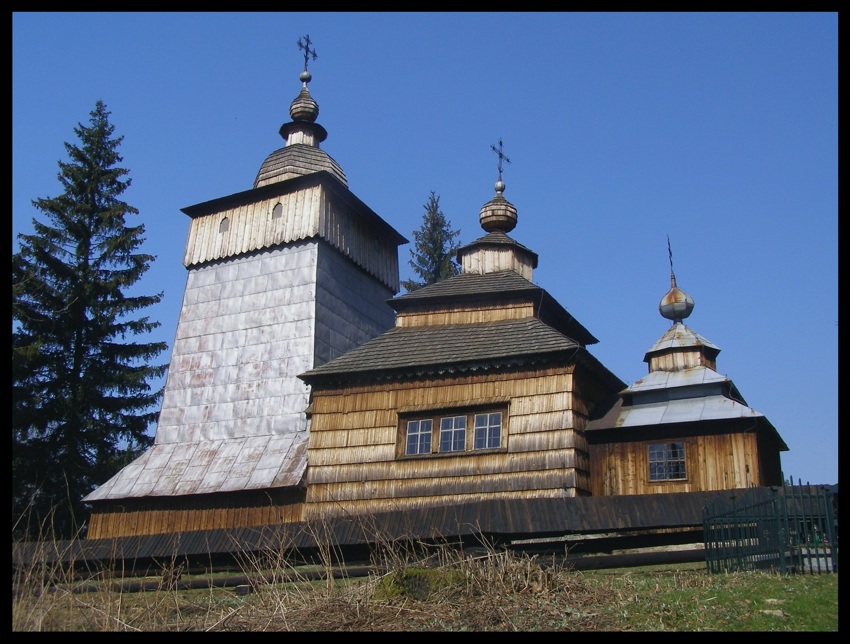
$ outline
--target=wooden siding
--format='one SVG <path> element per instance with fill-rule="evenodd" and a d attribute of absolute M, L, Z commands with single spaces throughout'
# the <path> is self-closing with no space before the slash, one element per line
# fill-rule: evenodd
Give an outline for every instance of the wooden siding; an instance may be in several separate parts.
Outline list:
<path fill-rule="evenodd" d="M 399 289 L 398 246 L 396 241 L 382 235 L 350 206 L 335 199 L 331 199 L 325 192 L 319 213 L 319 235 L 368 273 L 376 277 L 395 294 Z"/>
<path fill-rule="evenodd" d="M 204 530 L 225 529 L 302 521 L 304 490 L 288 489 L 257 491 L 238 493 L 133 499 L 124 499 L 118 502 L 106 502 L 95 504 L 90 520 L 87 535 L 87 539 L 100 539 Z"/>
<path fill-rule="evenodd" d="M 589 493 L 588 458 L 583 437 L 572 430 L 572 365 L 537 371 L 524 371 L 385 384 L 379 388 L 366 386 L 313 391 L 311 419 L 306 517 L 326 516 L 327 512 L 362 512 L 394 508 L 402 501 L 411 507 L 490 498 L 522 498 L 525 494 L 538 498 L 582 495 Z M 473 404 L 507 409 L 502 450 L 410 457 L 399 456 L 403 433 L 399 421 L 399 413 L 451 412 L 469 408 Z"/>
<path fill-rule="evenodd" d="M 545 471 L 549 469 L 573 468 L 580 464 L 586 466 L 586 455 L 577 454 L 572 450 L 543 452 L 511 453 L 509 458 L 491 458 L 496 454 L 480 455 L 473 458 L 466 455 L 461 456 L 409 457 L 394 461 L 388 461 L 365 463 L 357 468 L 362 478 L 357 482 L 362 483 L 401 481 L 410 481 L 421 475 L 423 468 L 429 468 L 429 476 L 427 480 L 438 479 L 437 485 L 441 486 L 450 485 L 450 479 L 471 476 L 509 475 L 531 471 Z M 349 481 L 343 476 L 345 469 L 324 467 L 311 469 L 311 485 L 325 485 L 344 484 Z M 441 463 L 439 467 L 428 467 L 434 460 L 447 461 Z"/>
<path fill-rule="evenodd" d="M 575 427 L 583 430 L 586 426 L 590 419 L 602 414 L 609 409 L 616 399 L 618 393 L 612 391 L 609 386 L 605 386 L 599 379 L 591 375 L 591 371 L 582 365 L 577 365 L 574 376 L 573 399 L 572 410 L 574 414 Z"/>
<path fill-rule="evenodd" d="M 577 494 L 574 488 L 561 489 L 552 488 L 533 490 L 501 490 L 498 495 L 486 494 L 479 492 L 461 495 L 453 492 L 449 494 L 438 495 L 399 497 L 387 499 L 374 499 L 362 498 L 356 501 L 342 501 L 338 499 L 320 502 L 311 502 L 305 518 L 309 521 L 315 521 L 325 518 L 331 519 L 342 516 L 359 516 L 379 513 L 417 510 L 442 506 L 452 507 L 458 504 L 476 503 L 492 501 L 527 501 L 547 499 L 566 499 L 584 495 Z"/>
<path fill-rule="evenodd" d="M 323 191 L 322 186 L 313 186 L 288 194 L 273 195 L 258 201 L 226 209 L 192 219 L 184 257 L 184 265 L 188 267 L 218 259 L 234 256 L 279 244 L 308 238 L 317 235 L 320 205 Z M 283 210 L 281 218 L 273 218 L 272 213 L 276 203 L 281 203 Z M 229 221 L 228 231 L 220 232 L 220 224 L 226 217 Z"/>
<path fill-rule="evenodd" d="M 759 433 L 758 438 L 759 461 L 762 481 L 761 485 L 768 486 L 780 486 L 784 484 L 781 464 L 780 447 L 776 438 L 763 433 Z"/>
<path fill-rule="evenodd" d="M 481 248 L 477 248 L 475 252 L 467 252 L 461 259 L 463 273 L 491 273 L 503 270 L 512 270 L 531 281 L 532 277 L 534 258 L 524 253 L 518 253 L 514 247 L 485 246 Z"/>
<path fill-rule="evenodd" d="M 399 288 L 398 251 L 396 241 L 376 234 L 350 206 L 332 197 L 321 184 L 287 192 L 287 182 L 281 182 L 281 194 L 273 194 L 251 203 L 239 205 L 196 217 L 191 220 L 184 258 L 184 266 L 190 267 L 319 236 L 370 274 L 377 278 L 394 294 Z M 282 216 L 276 218 L 272 216 L 276 204 L 282 205 Z M 221 223 L 227 217 L 228 229 L 221 232 Z"/>
<path fill-rule="evenodd" d="M 759 486 L 766 485 L 762 477 L 756 433 L 718 433 L 694 436 L 649 438 L 645 440 L 624 440 L 621 435 L 605 443 L 590 445 L 591 481 L 591 491 L 594 496 L 606 496 L 682 492 L 699 492 Z M 648 445 L 673 440 L 684 442 L 685 448 L 687 480 L 649 482 Z"/>
<path fill-rule="evenodd" d="M 705 366 L 716 371 L 716 361 L 707 358 L 702 352 L 692 351 L 685 352 L 677 351 L 651 356 L 649 364 L 649 372 L 660 371 L 674 372 L 697 366 Z"/>
<path fill-rule="evenodd" d="M 399 312 L 396 321 L 396 326 L 403 327 L 435 326 L 442 325 L 489 322 L 512 319 L 524 319 L 534 316 L 534 307 L 532 303 L 519 300 L 512 304 L 505 304 L 496 309 L 488 306 L 482 307 L 455 307 L 444 309 L 430 310 L 424 313 L 408 312 Z"/>

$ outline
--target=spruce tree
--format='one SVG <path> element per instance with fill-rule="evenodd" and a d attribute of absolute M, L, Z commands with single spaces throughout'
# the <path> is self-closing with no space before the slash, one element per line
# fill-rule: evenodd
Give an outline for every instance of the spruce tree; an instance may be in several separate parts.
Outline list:
<path fill-rule="evenodd" d="M 144 342 L 144 335 L 161 325 L 138 312 L 160 302 L 163 294 L 143 295 L 134 287 L 156 257 L 139 251 L 144 241 L 144 225 L 128 225 L 127 218 L 140 212 L 120 199 L 131 183 L 128 170 L 118 166 L 123 160 L 117 150 L 124 136 L 115 137 L 105 104 L 98 100 L 87 125 L 73 128 L 80 144 L 64 144 L 70 160 L 59 162 L 58 178 L 64 191 L 59 196 L 32 200 L 33 206 L 47 217 L 47 223 L 33 218 L 34 234 L 18 234 L 19 250 L 12 255 L 13 287 L 13 517 L 13 535 L 32 537 L 49 528 L 53 536 L 68 537 L 82 534 L 88 514 L 80 499 L 111 476 L 153 442 L 148 430 L 156 419 L 163 388 L 154 389 L 151 381 L 164 376 L 167 364 L 151 364 L 167 347 L 166 342 Z"/>
<path fill-rule="evenodd" d="M 439 205 L 439 197 L 432 189 L 427 202 L 423 206 L 424 210 L 421 228 L 413 232 L 414 246 L 410 251 L 411 257 L 409 264 L 421 280 L 405 280 L 400 283 L 409 292 L 456 275 L 461 271 L 455 257 L 459 244 L 455 242 L 461 231 L 452 229 L 450 223 L 446 218 Z"/>

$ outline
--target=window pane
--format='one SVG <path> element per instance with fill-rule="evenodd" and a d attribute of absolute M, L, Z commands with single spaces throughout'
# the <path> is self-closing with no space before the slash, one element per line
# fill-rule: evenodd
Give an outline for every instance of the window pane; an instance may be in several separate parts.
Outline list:
<path fill-rule="evenodd" d="M 407 432 L 406 449 L 405 454 L 421 454 L 430 453 L 431 449 L 431 441 L 432 421 L 428 419 L 426 420 L 412 420 L 407 422 Z"/>
<path fill-rule="evenodd" d="M 440 427 L 440 452 L 461 451 L 465 450 L 466 426 L 466 416 L 442 417 Z"/>
<path fill-rule="evenodd" d="M 651 481 L 686 479 L 685 446 L 684 442 L 673 442 L 662 444 L 648 445 L 649 465 L 649 477 Z"/>
<path fill-rule="evenodd" d="M 649 461 L 652 462 L 664 461 L 664 445 L 649 445 Z"/>
<path fill-rule="evenodd" d="M 474 444 L 474 449 L 479 449 L 496 448 L 500 447 L 501 429 L 501 420 L 502 416 L 501 411 L 487 414 L 476 414 L 474 420 L 475 427 Z"/>

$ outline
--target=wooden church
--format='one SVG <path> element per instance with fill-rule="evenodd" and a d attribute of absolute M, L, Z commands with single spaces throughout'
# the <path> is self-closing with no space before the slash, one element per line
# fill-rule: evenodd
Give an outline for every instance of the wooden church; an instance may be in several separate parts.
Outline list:
<path fill-rule="evenodd" d="M 320 146 L 328 134 L 316 121 L 320 109 L 308 90 L 310 42 L 306 37 L 301 88 L 280 131 L 285 144 L 265 158 L 250 189 L 182 209 L 191 220 L 184 260 L 188 276 L 153 447 L 83 499 L 93 507 L 87 537 L 94 539 L 285 524 L 491 501 L 525 503 L 535 500 L 718 490 L 781 484 L 780 452 L 789 449 L 765 417 L 749 408 L 731 381 L 714 371 L 719 349 L 683 324 L 694 302 L 673 283 L 659 310 L 673 325 L 646 354 L 650 374 L 628 387 L 587 350 L 598 340 L 544 289 L 532 281 L 538 255 L 509 236 L 518 223 L 517 209 L 504 196 L 501 147 L 495 194 L 478 213 L 484 235 L 458 250 L 459 275 L 399 296 L 398 248 L 408 240 L 351 192 L 343 170 Z"/>

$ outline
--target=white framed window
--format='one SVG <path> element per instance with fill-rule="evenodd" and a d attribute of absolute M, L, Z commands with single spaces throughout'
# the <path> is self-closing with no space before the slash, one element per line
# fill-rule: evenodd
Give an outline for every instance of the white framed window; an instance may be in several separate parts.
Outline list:
<path fill-rule="evenodd" d="M 443 452 L 464 451 L 466 444 L 466 416 L 449 416 L 440 419 L 440 432 L 439 451 Z"/>
<path fill-rule="evenodd" d="M 407 420 L 406 440 L 405 455 L 431 454 L 432 424 L 432 419 Z"/>
<path fill-rule="evenodd" d="M 685 442 L 666 442 L 664 443 L 652 444 L 648 445 L 649 465 L 649 481 L 686 480 Z"/>
<path fill-rule="evenodd" d="M 401 457 L 466 453 L 477 451 L 502 449 L 504 444 L 504 424 L 507 417 L 507 406 L 497 409 L 443 410 L 420 415 L 401 415 L 399 426 L 400 444 L 398 452 Z"/>
<path fill-rule="evenodd" d="M 474 418 L 474 438 L 473 449 L 487 449 L 500 447 L 501 443 L 502 412 L 491 412 L 489 413 L 476 414 Z"/>

